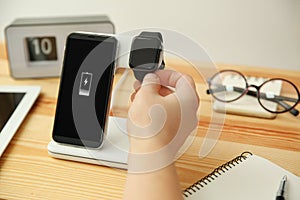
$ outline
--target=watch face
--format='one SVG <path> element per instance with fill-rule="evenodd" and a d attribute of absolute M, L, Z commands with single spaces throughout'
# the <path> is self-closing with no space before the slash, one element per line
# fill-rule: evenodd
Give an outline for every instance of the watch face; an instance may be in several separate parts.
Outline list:
<path fill-rule="evenodd" d="M 132 68 L 150 71 L 157 69 L 160 64 L 161 61 L 160 56 L 161 58 L 162 45 L 160 40 L 156 38 L 148 38 L 136 37 L 133 41 L 131 48 L 129 63 L 130 67 Z"/>

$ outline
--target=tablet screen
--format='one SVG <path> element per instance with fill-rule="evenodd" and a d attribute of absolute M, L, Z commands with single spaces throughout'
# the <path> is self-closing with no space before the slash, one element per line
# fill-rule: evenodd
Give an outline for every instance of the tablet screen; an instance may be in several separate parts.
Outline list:
<path fill-rule="evenodd" d="M 21 101 L 25 94 L 26 93 L 0 93 L 0 133 L 14 111 L 18 105 Z"/>

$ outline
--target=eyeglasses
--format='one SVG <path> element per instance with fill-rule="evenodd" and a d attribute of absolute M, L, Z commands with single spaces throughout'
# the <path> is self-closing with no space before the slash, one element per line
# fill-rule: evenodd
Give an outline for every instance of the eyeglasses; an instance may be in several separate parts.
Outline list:
<path fill-rule="evenodd" d="M 295 107 L 300 101 L 300 95 L 299 91 L 295 85 L 291 81 L 280 78 L 274 78 L 267 80 L 255 80 L 261 83 L 260 85 L 249 84 L 245 76 L 241 73 L 237 71 L 233 70 L 222 70 L 214 75 L 208 80 L 209 88 L 207 91 L 207 94 L 211 94 L 216 100 L 223 102 L 232 102 L 237 100 L 246 95 L 252 96 L 257 98 L 259 103 L 263 108 L 269 112 L 274 113 L 283 113 L 289 111 L 292 115 L 296 116 L 300 113 Z"/>

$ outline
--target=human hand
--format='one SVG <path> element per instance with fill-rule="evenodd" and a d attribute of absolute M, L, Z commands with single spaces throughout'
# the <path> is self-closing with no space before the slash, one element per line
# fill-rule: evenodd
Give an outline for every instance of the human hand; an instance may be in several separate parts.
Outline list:
<path fill-rule="evenodd" d="M 142 84 L 138 83 L 135 83 L 136 92 L 132 96 L 133 101 L 128 113 L 128 132 L 130 136 L 130 154 L 142 154 L 144 157 L 147 153 L 147 158 L 159 156 L 166 157 L 173 159 L 179 149 L 183 144 L 188 136 L 197 126 L 198 120 L 196 115 L 199 104 L 199 99 L 196 90 L 194 81 L 190 76 L 181 74 L 177 72 L 168 70 L 162 70 L 157 72 L 154 74 L 147 74 L 144 79 Z"/>

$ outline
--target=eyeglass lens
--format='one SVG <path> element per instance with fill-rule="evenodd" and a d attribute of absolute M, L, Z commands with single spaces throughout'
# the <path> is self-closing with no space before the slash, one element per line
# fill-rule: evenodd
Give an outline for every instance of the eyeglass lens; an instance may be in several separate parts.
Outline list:
<path fill-rule="evenodd" d="M 264 83 L 261 87 L 259 91 L 260 95 L 259 96 L 259 101 L 264 108 L 272 112 L 283 112 L 290 109 L 292 107 L 297 103 L 298 99 L 298 94 L 296 89 L 294 85 L 287 81 L 279 79 L 273 79 Z M 274 91 L 274 87 L 279 86 L 277 85 L 281 86 L 280 91 L 278 92 Z"/>
<path fill-rule="evenodd" d="M 247 83 L 245 79 L 242 75 L 237 72 L 233 71 L 224 71 L 220 73 L 219 73 L 212 77 L 211 81 L 210 82 L 210 90 L 212 94 L 217 100 L 225 102 L 230 102 L 236 100 L 241 97 L 244 93 L 246 89 L 247 85 Z"/>

